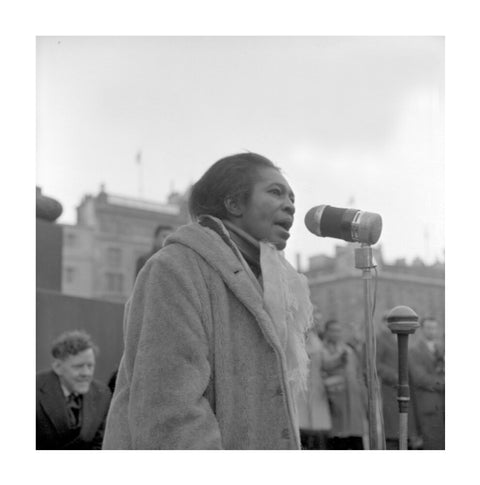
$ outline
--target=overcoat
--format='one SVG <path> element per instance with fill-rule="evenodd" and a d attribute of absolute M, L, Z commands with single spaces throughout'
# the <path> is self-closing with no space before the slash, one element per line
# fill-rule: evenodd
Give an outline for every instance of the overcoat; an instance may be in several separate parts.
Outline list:
<path fill-rule="evenodd" d="M 411 368 L 412 385 L 415 395 L 415 407 L 419 429 L 423 442 L 424 449 L 445 449 L 445 384 L 444 351 L 442 346 L 437 346 L 437 353 L 433 354 L 427 346 L 424 340 L 420 338 L 412 348 L 409 357 Z"/>
<path fill-rule="evenodd" d="M 331 436 L 344 438 L 353 436 L 364 437 L 368 428 L 367 423 L 367 393 L 359 359 L 354 349 L 348 345 L 343 345 L 336 349 L 326 342 L 322 352 L 322 364 L 324 380 L 328 377 L 341 379 L 342 384 L 335 391 L 329 392 L 327 388 L 332 423 Z M 339 355 L 342 348 L 346 351 L 346 358 L 343 362 Z"/>
<path fill-rule="evenodd" d="M 83 396 L 82 415 L 82 425 L 79 433 L 69 429 L 67 405 L 58 376 L 52 371 L 37 373 L 36 406 L 36 449 L 48 449 L 52 450 L 69 449 L 101 449 L 105 422 L 111 396 L 108 387 L 99 381 L 92 381 L 89 391 Z"/>
<path fill-rule="evenodd" d="M 124 327 L 125 350 L 122 357 L 111 407 L 107 420 L 104 449 L 300 449 L 300 444 L 295 406 L 287 379 L 286 358 L 275 329 L 275 324 L 265 309 L 262 295 L 241 263 L 238 250 L 221 223 L 215 230 L 193 223 L 180 228 L 166 240 L 164 247 L 151 258 L 140 272 L 126 307 Z"/>

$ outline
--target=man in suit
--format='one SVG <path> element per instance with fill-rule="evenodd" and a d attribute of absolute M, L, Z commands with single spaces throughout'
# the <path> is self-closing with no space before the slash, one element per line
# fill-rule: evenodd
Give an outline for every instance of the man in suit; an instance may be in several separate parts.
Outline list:
<path fill-rule="evenodd" d="M 110 402 L 111 395 L 107 386 L 93 379 L 95 364 L 95 356 L 97 349 L 91 340 L 90 336 L 81 331 L 71 331 L 60 335 L 53 344 L 51 352 L 53 357 L 52 370 L 37 374 L 36 405 L 36 449 L 101 449 L 105 422 Z"/>
<path fill-rule="evenodd" d="M 445 418 L 445 363 L 443 346 L 439 341 L 439 335 L 438 322 L 433 318 L 425 318 L 421 323 L 420 338 L 412 348 L 409 358 L 411 366 L 412 385 L 415 396 L 416 407 L 418 422 L 423 441 L 423 449 L 445 449 L 445 432 L 444 428 Z"/>

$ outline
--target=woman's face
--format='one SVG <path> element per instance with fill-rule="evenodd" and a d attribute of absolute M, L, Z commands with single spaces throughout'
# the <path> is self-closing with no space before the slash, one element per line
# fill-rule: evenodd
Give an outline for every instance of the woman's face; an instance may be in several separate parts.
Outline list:
<path fill-rule="evenodd" d="M 270 241 L 281 251 L 285 248 L 287 240 L 290 236 L 289 231 L 293 223 L 293 217 L 295 212 L 293 191 L 286 180 L 279 171 L 273 168 L 266 167 L 258 170 L 258 176 L 247 201 L 239 203 L 240 211 L 239 216 L 231 221 L 256 239 Z"/>

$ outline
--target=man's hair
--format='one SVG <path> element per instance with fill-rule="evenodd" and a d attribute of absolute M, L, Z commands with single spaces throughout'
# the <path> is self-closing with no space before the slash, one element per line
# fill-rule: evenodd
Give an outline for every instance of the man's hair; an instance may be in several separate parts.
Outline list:
<path fill-rule="evenodd" d="M 63 333 L 56 338 L 52 344 L 51 351 L 52 356 L 56 359 L 63 360 L 72 355 L 72 356 L 91 348 L 95 354 L 98 354 L 98 347 L 93 342 L 90 337 L 86 332 L 78 330 L 68 331 Z"/>
<path fill-rule="evenodd" d="M 252 152 L 247 152 L 229 156 L 221 159 L 214 163 L 193 186 L 189 200 L 189 213 L 194 220 L 201 215 L 209 215 L 224 219 L 228 214 L 224 201 L 229 197 L 234 198 L 244 202 L 248 200 L 253 186 L 258 175 L 258 170 L 262 168 L 273 168 L 280 171 L 279 167 L 275 166 L 270 160 L 263 156 Z"/>
<path fill-rule="evenodd" d="M 169 225 L 161 225 L 157 226 L 154 232 L 154 237 L 157 237 L 160 232 L 163 231 L 167 230 L 172 231 L 173 229 L 173 227 Z"/>

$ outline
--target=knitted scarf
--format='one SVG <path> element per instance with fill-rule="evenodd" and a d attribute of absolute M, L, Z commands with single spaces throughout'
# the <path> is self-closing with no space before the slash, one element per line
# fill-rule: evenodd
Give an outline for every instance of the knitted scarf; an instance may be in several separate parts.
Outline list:
<path fill-rule="evenodd" d="M 277 333 L 286 357 L 289 384 L 296 401 L 299 394 L 306 391 L 307 387 L 309 359 L 306 350 L 305 341 L 307 332 L 313 323 L 313 309 L 310 299 L 309 289 L 306 277 L 298 273 L 285 258 L 282 252 L 276 249 L 272 243 L 265 241 L 258 241 L 244 231 L 228 221 L 222 221 L 224 226 L 229 230 L 232 240 L 243 239 L 238 246 L 243 256 L 245 254 L 241 247 L 245 240 L 259 250 L 259 261 L 261 269 L 260 282 L 263 288 L 263 298 L 266 310 L 274 322 Z M 253 278 L 253 272 L 248 272 Z"/>

